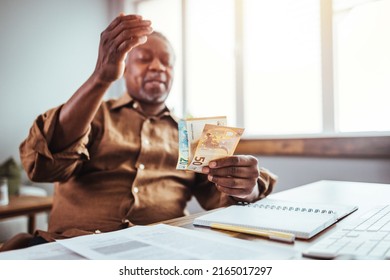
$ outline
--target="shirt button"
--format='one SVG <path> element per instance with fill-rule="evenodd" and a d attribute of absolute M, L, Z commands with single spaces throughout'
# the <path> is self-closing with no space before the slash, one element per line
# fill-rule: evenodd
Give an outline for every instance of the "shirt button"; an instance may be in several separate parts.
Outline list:
<path fill-rule="evenodd" d="M 138 187 L 134 187 L 133 190 L 134 193 L 138 193 L 139 191 Z"/>
<path fill-rule="evenodd" d="M 143 164 L 139 164 L 139 169 L 144 170 L 145 169 L 145 165 Z"/>

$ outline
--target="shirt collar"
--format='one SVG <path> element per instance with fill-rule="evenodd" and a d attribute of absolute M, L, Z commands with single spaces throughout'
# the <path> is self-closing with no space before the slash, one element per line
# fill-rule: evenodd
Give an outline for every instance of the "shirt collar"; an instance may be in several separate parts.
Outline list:
<path fill-rule="evenodd" d="M 134 101 L 130 96 L 129 94 L 125 93 L 119 98 L 114 101 L 112 105 L 111 110 L 115 110 L 115 109 L 129 105 L 132 106 L 132 105 L 134 102 Z"/>
<path fill-rule="evenodd" d="M 124 93 L 121 97 L 115 100 L 112 105 L 110 110 L 114 110 L 117 109 L 121 107 L 129 107 L 142 113 L 141 109 L 140 109 L 137 101 L 132 98 L 129 94 L 125 93 Z M 179 118 L 173 115 L 170 110 L 166 107 L 158 116 L 155 117 L 161 118 L 164 116 L 168 116 L 172 118 L 178 124 Z"/>

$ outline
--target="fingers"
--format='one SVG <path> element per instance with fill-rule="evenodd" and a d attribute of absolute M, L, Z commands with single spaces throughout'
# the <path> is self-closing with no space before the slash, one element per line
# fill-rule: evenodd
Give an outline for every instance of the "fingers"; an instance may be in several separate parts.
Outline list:
<path fill-rule="evenodd" d="M 239 187 L 235 187 L 231 188 L 216 184 L 216 187 L 219 191 L 231 196 L 239 198 L 245 198 L 251 195 L 253 191 L 254 185 L 253 186 L 249 188 Z"/>
<path fill-rule="evenodd" d="M 147 41 L 147 37 L 145 36 L 141 36 L 139 37 L 131 37 L 128 39 L 123 41 L 117 48 L 120 53 L 126 53 L 132 49 L 130 48 L 133 48 L 139 45 L 143 44 Z"/>
<path fill-rule="evenodd" d="M 101 46 L 104 52 L 111 54 L 114 59 L 122 60 L 127 52 L 132 48 L 142 43 L 146 42 L 146 36 L 150 34 L 153 30 L 151 26 L 151 22 L 148 20 L 143 20 L 141 16 L 135 15 L 129 15 L 125 16 L 118 16 L 108 27 L 101 35 Z"/>
<path fill-rule="evenodd" d="M 245 197 L 251 194 L 253 190 L 257 185 L 257 177 L 244 178 L 228 177 L 222 177 L 218 176 L 208 175 L 208 180 L 216 184 L 217 187 L 220 191 L 232 196 L 241 197 Z"/>
<path fill-rule="evenodd" d="M 111 39 L 116 39 L 120 41 L 126 40 L 127 39 L 131 37 L 139 37 L 147 35 L 151 33 L 152 31 L 151 25 L 151 21 L 147 20 L 143 20 L 142 18 L 129 19 L 125 19 L 122 16 L 122 20 L 110 31 L 109 31 Z"/>
<path fill-rule="evenodd" d="M 252 195 L 253 197 L 254 189 L 257 185 L 257 180 L 260 174 L 259 173 L 258 162 L 256 158 L 252 156 L 232 156 L 210 162 L 208 167 L 202 168 L 204 173 L 208 174 L 208 180 L 216 184 L 218 190 L 231 196 L 242 198 L 247 198 Z"/>
<path fill-rule="evenodd" d="M 234 155 L 236 156 L 232 156 L 223 158 L 210 162 L 209 166 L 212 168 L 219 168 L 231 166 L 248 166 L 257 165 L 258 162 L 256 158 L 252 156 L 246 155 Z"/>
<path fill-rule="evenodd" d="M 230 156 L 232 157 L 227 157 L 210 162 L 209 167 L 205 167 L 203 170 L 204 173 L 209 174 L 215 176 L 227 177 L 227 176 L 231 177 L 244 178 L 257 178 L 259 175 L 258 162 L 256 158 L 252 156 Z"/>
<path fill-rule="evenodd" d="M 140 15 L 125 15 L 121 14 L 114 20 L 112 22 L 101 34 L 98 57 L 94 73 L 99 81 L 110 83 L 118 79 L 123 75 L 124 67 L 124 61 L 129 51 L 135 47 L 146 42 L 147 38 L 146 36 L 152 33 L 153 29 L 152 29 L 150 20 L 144 20 Z"/>
<path fill-rule="evenodd" d="M 122 12 L 118 17 L 114 19 L 111 23 L 106 29 L 106 31 L 110 31 L 114 29 L 122 20 L 129 20 L 138 19 L 142 19 L 142 16 L 138 15 L 124 15 Z"/>

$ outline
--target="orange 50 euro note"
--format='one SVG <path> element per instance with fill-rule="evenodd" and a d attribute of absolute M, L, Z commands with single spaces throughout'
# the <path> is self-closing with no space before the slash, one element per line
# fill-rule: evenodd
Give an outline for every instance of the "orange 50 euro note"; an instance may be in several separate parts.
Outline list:
<path fill-rule="evenodd" d="M 233 155 L 237 145 L 244 131 L 244 128 L 239 128 L 215 125 L 209 124 L 205 124 L 203 131 L 200 137 L 195 151 L 187 167 L 187 170 L 191 170 L 197 172 L 201 172 L 203 167 L 208 165 L 210 161 L 217 159 L 222 158 Z"/>
<path fill-rule="evenodd" d="M 184 119 L 180 120 L 178 124 L 179 136 L 179 154 L 176 169 L 183 170 L 187 170 L 189 164 L 194 156 L 195 151 L 204 128 L 205 124 L 212 124 L 222 126 L 226 126 L 226 116 L 217 116 L 215 117 L 192 118 Z"/>

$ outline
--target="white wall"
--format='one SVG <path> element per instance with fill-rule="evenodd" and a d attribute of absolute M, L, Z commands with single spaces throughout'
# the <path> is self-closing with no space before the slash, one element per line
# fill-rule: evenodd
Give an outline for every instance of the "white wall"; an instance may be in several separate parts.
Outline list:
<path fill-rule="evenodd" d="M 286 189 L 321 180 L 328 180 L 351 181 L 362 182 L 385 183 L 390 184 L 390 159 L 376 159 L 362 158 L 358 159 L 338 158 L 327 158 L 283 157 L 258 157 L 260 164 L 278 175 L 278 182 L 274 191 L 281 191 Z"/>

